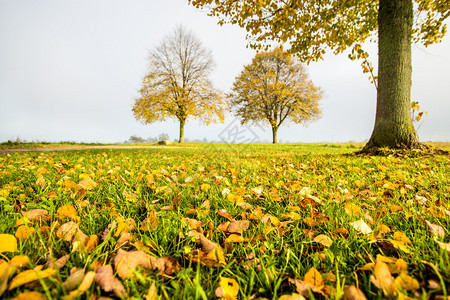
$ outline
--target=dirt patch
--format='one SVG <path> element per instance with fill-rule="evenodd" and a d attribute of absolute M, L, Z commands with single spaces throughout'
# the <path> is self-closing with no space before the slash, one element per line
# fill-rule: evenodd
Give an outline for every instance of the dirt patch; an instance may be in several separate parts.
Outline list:
<path fill-rule="evenodd" d="M 6 153 L 29 152 L 38 152 L 59 151 L 68 151 L 81 150 L 104 149 L 158 149 L 168 149 L 189 148 L 191 147 L 169 146 L 132 146 L 110 145 L 100 145 L 98 146 L 58 146 L 40 147 L 18 148 L 8 148 L 0 149 L 0 153 Z"/>

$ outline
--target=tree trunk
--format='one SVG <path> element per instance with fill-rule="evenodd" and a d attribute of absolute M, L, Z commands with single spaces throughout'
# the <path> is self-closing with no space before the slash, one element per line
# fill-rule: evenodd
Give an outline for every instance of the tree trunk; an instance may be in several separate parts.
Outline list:
<path fill-rule="evenodd" d="M 383 147 L 396 148 L 412 148 L 419 145 L 418 136 L 414 128 L 411 113 L 411 97 L 412 74 L 411 51 L 411 37 L 413 21 L 413 5 L 412 0 L 379 0 L 378 26 L 379 46 L 379 67 L 376 116 L 374 129 L 371 137 L 364 150 Z"/>
<path fill-rule="evenodd" d="M 277 133 L 278 127 L 276 126 L 272 126 L 273 142 L 271 143 L 276 144 L 277 142 Z"/>
<path fill-rule="evenodd" d="M 180 120 L 180 124 L 179 137 L 179 143 L 183 143 L 184 141 L 184 132 L 185 120 Z"/>

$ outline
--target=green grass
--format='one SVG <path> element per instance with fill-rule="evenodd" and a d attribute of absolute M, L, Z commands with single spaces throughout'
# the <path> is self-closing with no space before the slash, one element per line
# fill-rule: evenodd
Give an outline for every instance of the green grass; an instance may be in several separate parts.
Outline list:
<path fill-rule="evenodd" d="M 70 253 L 70 260 L 55 276 L 5 292 L 2 297 L 12 298 L 26 291 L 39 291 L 55 299 L 69 293 L 61 285 L 68 277 L 72 268 L 82 268 L 86 272 L 94 270 L 94 264 L 112 264 L 118 248 L 114 229 L 92 252 L 80 251 L 72 252 L 72 244 L 57 237 L 56 230 L 69 219 L 58 220 L 57 209 L 66 204 L 74 205 L 80 218 L 80 229 L 87 235 L 101 236 L 107 227 L 118 220 L 113 210 L 124 220 L 131 218 L 137 223 L 137 229 L 131 231 L 133 241 L 122 249 L 130 251 L 137 247 L 156 257 L 173 257 L 181 267 L 181 271 L 168 275 L 160 275 L 157 270 L 138 269 L 132 279 L 120 279 L 128 293 L 136 299 L 144 298 L 151 284 L 155 281 L 158 295 L 168 299 L 214 299 L 220 277 L 234 278 L 239 284 L 239 299 L 259 298 L 277 299 L 282 295 L 296 292 L 296 286 L 289 283 L 289 278 L 302 280 L 313 266 L 323 275 L 333 273 L 338 280 L 325 283 L 331 287 L 326 297 L 338 298 L 344 285 L 357 285 L 369 299 L 381 299 L 387 297 L 371 281 L 372 271 L 359 270 L 368 263 L 375 262 L 378 255 L 406 260 L 408 274 L 420 283 L 420 289 L 400 292 L 413 298 L 449 294 L 450 263 L 449 254 L 440 248 L 425 223 L 425 219 L 444 228 L 446 236 L 439 241 L 450 243 L 450 179 L 450 160 L 448 156 L 373 157 L 348 155 L 360 149 L 361 144 L 320 144 L 243 145 L 191 144 L 186 148 L 127 149 L 115 150 L 107 149 L 59 152 L 0 154 L 0 233 L 16 234 L 15 224 L 23 212 L 38 208 L 48 210 L 51 220 L 28 224 L 37 231 L 19 242 L 18 251 L 1 253 L 6 262 L 17 254 L 29 256 L 30 264 L 26 269 L 45 264 L 49 251 L 56 259 Z M 201 248 L 188 234 L 189 229 L 182 221 L 183 217 L 202 221 L 205 235 L 224 249 L 226 263 L 218 267 L 207 267 L 190 259 L 192 252 Z M 216 229 L 228 220 L 216 213 L 224 208 L 237 220 L 250 219 L 250 226 L 243 233 L 246 243 L 224 243 L 228 235 Z M 371 239 L 355 230 L 349 223 L 362 219 L 380 236 Z M 63 181 L 77 182 L 88 176 L 99 185 L 91 190 L 64 187 Z M 314 241 L 304 233 L 310 230 L 331 237 L 333 244 L 328 248 Z M 389 240 L 395 240 L 396 232 L 405 233 L 412 243 L 405 243 L 407 252 L 394 248 Z M 223 194 L 228 189 L 232 195 L 239 195 L 254 208 L 246 210 L 231 202 Z M 140 230 L 140 224 L 154 211 L 157 215 L 157 229 Z M 84 294 L 86 298 L 93 294 L 104 296 L 114 295 L 104 291 L 94 282 Z M 258 206 L 264 214 L 276 217 L 270 222 L 250 218 Z M 358 206 L 361 211 L 355 215 L 348 214 L 344 207 L 349 203 Z M 252 255 L 259 260 L 257 266 L 243 267 Z M 439 282 L 440 288 L 431 290 L 428 286 L 429 279 Z M 336 228 L 345 228 L 349 235 L 342 237 L 335 233 Z M 381 223 L 391 230 L 383 236 L 378 229 Z M 37 233 L 40 226 L 49 226 L 48 235 Z M 177 195 L 181 205 L 167 209 Z M 46 186 L 39 186 L 37 182 L 41 172 Z M 280 227 L 275 225 L 276 220 L 292 222 Z M 289 220 L 287 214 L 296 212 L 299 216 Z M 206 183 L 211 188 L 203 192 L 201 186 Z M 301 190 L 305 187 L 310 189 L 308 197 Z M 210 204 L 209 210 L 201 205 L 208 200 Z M 322 298 L 317 292 L 310 297 Z M 320 198 L 320 204 L 309 198 Z M 396 213 L 393 204 L 401 208 Z M 208 236 L 209 225 L 213 234 Z M 310 225 L 313 219 L 317 224 Z"/>

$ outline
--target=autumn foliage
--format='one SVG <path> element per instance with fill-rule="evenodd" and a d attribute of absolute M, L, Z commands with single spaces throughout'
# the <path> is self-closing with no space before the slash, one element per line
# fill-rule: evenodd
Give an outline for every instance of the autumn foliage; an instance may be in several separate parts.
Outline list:
<path fill-rule="evenodd" d="M 224 108 L 225 102 L 220 91 L 216 90 L 208 77 L 214 66 L 214 62 L 210 52 L 201 43 L 193 33 L 180 26 L 175 29 L 173 33 L 162 40 L 160 44 L 149 54 L 149 71 L 143 80 L 140 95 L 136 100 L 132 110 L 136 119 L 145 124 L 149 124 L 158 121 L 163 121 L 170 117 L 178 120 L 180 125 L 179 143 L 184 141 L 184 126 L 189 116 L 197 118 L 208 124 L 212 122 L 222 122 L 224 118 Z"/>
<path fill-rule="evenodd" d="M 299 123 L 306 124 L 317 119 L 322 115 L 319 106 L 319 101 L 321 97 L 321 91 L 309 80 L 304 66 L 288 53 L 277 47 L 274 51 L 262 52 L 256 55 L 251 64 L 245 66 L 243 71 L 236 78 L 233 84 L 232 91 L 228 96 L 232 107 L 236 115 L 240 117 L 243 123 L 252 122 L 264 122 L 271 125 L 273 136 L 273 143 L 277 143 L 277 129 L 285 122 Z"/>

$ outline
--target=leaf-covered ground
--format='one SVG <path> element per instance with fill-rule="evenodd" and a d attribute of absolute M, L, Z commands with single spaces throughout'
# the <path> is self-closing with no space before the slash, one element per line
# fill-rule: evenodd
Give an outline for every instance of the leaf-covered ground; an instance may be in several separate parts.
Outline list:
<path fill-rule="evenodd" d="M 22 299 L 56 298 L 69 299 L 98 297 L 148 299 L 304 299 L 337 298 L 358 299 L 401 298 L 442 299 L 449 294 L 450 276 L 450 158 L 446 156 L 396 156 L 378 157 L 346 155 L 358 149 L 347 145 L 327 144 L 304 145 L 203 145 L 198 147 L 167 149 L 132 149 L 0 154 L 0 297 Z"/>

